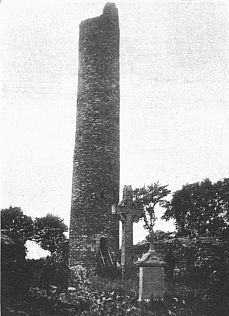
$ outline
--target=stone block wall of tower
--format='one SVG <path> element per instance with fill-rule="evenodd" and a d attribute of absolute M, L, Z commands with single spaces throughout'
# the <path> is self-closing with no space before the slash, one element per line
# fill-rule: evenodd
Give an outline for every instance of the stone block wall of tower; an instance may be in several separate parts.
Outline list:
<path fill-rule="evenodd" d="M 86 20 L 80 23 L 78 86 L 76 130 L 73 169 L 72 196 L 70 226 L 70 249 L 69 262 L 70 266 L 81 264 L 89 268 L 96 268 L 100 236 L 109 238 L 111 254 L 115 260 L 119 249 L 119 223 L 117 215 L 111 214 L 111 206 L 119 201 L 119 159 L 120 153 L 119 134 L 119 30 L 118 11 L 114 4 L 108 3 L 104 8 L 103 14 L 98 17 Z"/>

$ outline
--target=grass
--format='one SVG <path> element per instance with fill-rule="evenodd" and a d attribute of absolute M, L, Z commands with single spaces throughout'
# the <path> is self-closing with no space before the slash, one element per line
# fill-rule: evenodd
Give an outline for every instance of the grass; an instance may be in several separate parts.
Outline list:
<path fill-rule="evenodd" d="M 223 284 L 214 284 L 203 282 L 197 280 L 194 282 L 190 281 L 185 278 L 177 278 L 167 279 L 165 283 L 166 287 L 165 297 L 163 302 L 152 302 L 139 305 L 138 298 L 138 280 L 137 276 L 129 280 L 113 279 L 114 280 L 95 276 L 90 278 L 89 286 L 82 291 L 78 291 L 75 295 L 77 299 L 77 304 L 62 304 L 57 294 L 46 296 L 42 294 L 32 295 L 28 293 L 24 296 L 3 296 L 2 301 L 2 316 L 11 316 L 15 315 L 28 316 L 89 316 L 110 316 L 114 315 L 121 316 L 131 315 L 152 316 L 229 316 L 229 302 Z"/>

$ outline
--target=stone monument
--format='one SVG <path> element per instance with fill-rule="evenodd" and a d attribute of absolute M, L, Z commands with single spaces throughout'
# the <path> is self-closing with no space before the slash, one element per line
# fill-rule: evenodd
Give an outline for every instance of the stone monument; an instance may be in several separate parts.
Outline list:
<path fill-rule="evenodd" d="M 162 301 L 164 298 L 165 289 L 164 280 L 164 266 L 167 264 L 159 258 L 156 254 L 155 250 L 150 250 L 144 254 L 140 260 L 135 264 L 139 266 L 139 302 L 152 300 L 157 301 Z"/>
<path fill-rule="evenodd" d="M 122 223 L 122 235 L 121 258 L 121 266 L 123 271 L 128 267 L 133 266 L 133 225 L 134 221 L 136 224 L 143 215 L 143 209 L 139 207 L 135 201 L 133 201 L 133 191 L 131 185 L 125 185 L 123 189 L 123 197 L 122 201 L 118 205 L 116 211 L 119 216 Z"/>
<path fill-rule="evenodd" d="M 80 24 L 79 45 L 79 61 L 76 128 L 73 170 L 72 191 L 69 241 L 70 245 L 69 262 L 70 267 L 78 265 L 93 269 L 97 267 L 98 262 L 107 268 L 115 264 L 119 249 L 119 219 L 117 215 L 113 215 L 111 211 L 112 204 L 117 204 L 119 200 L 119 155 L 120 150 L 119 139 L 119 108 L 120 104 L 119 87 L 119 26 L 118 11 L 114 3 L 106 3 L 103 12 L 100 16 L 84 21 Z"/>

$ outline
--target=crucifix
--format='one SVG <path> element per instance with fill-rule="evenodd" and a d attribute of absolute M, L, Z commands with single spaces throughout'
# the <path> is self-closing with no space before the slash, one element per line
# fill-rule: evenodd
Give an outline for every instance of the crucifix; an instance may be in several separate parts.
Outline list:
<path fill-rule="evenodd" d="M 121 258 L 121 266 L 124 272 L 127 267 L 131 267 L 133 264 L 133 250 L 132 252 L 133 244 L 133 222 L 137 223 L 143 215 L 143 209 L 139 207 L 135 201 L 133 201 L 133 191 L 131 185 L 125 185 L 123 189 L 123 198 L 121 202 L 117 205 L 116 210 L 116 214 L 118 214 L 122 223 L 122 235 Z"/>

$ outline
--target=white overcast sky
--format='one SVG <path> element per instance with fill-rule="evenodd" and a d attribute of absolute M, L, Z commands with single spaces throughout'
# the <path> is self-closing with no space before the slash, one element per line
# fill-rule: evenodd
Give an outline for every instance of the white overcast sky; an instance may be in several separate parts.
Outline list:
<path fill-rule="evenodd" d="M 125 184 L 130 184 L 134 187 L 159 180 L 161 184 L 169 184 L 169 188 L 173 191 L 180 189 L 183 184 L 200 181 L 207 177 L 214 181 L 229 176 L 229 8 L 228 1 L 179 0 L 117 1 L 120 22 L 121 110 L 121 187 Z M 20 206 L 25 214 L 35 217 L 44 216 L 49 212 L 60 216 L 69 224 L 76 109 L 78 54 L 78 26 L 81 21 L 101 14 L 105 1 L 91 0 L 1 0 L 1 51 L 2 73 L 1 124 L 2 131 L 1 172 L 1 207 Z M 159 221 L 156 228 L 166 230 L 173 228 L 171 224 Z M 143 230 L 139 226 L 135 231 L 135 241 L 143 238 Z"/>

